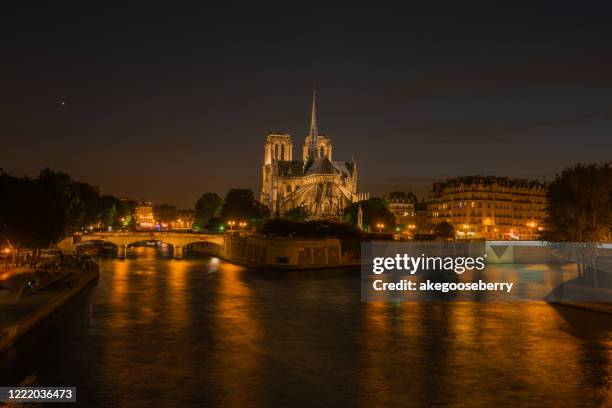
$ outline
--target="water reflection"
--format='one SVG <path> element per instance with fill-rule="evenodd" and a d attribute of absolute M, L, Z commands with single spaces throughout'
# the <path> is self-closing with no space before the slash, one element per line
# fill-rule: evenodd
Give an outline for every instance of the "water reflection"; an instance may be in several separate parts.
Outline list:
<path fill-rule="evenodd" d="M 276 272 L 250 270 L 217 260 L 161 259 L 155 248 L 135 248 L 127 260 L 102 260 L 99 284 L 69 305 L 0 359 L 0 383 L 12 386 L 32 377 L 40 384 L 77 384 L 79 399 L 84 406 L 364 406 L 525 406 L 536 405 L 573 406 L 611 406 L 612 320 L 609 316 L 533 302 L 503 303 L 361 303 L 359 271 Z M 551 285 L 540 265 L 525 269 L 534 276 L 534 285 Z"/>
<path fill-rule="evenodd" d="M 217 289 L 213 307 L 214 308 L 211 331 L 217 339 L 212 362 L 211 370 L 214 374 L 219 390 L 217 397 L 226 405 L 239 407 L 248 406 L 257 399 L 256 395 L 260 386 L 258 374 L 259 362 L 261 354 L 261 333 L 256 309 L 254 304 L 252 289 L 243 280 L 244 268 L 239 266 L 225 263 L 219 267 Z"/>

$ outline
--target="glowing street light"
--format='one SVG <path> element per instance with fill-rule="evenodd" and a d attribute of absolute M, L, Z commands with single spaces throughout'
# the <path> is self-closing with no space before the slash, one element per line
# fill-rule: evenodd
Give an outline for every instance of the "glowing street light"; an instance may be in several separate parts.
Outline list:
<path fill-rule="evenodd" d="M 385 224 L 381 223 L 377 223 L 376 226 L 379 231 L 379 233 L 383 231 L 382 230 L 385 226 Z"/>

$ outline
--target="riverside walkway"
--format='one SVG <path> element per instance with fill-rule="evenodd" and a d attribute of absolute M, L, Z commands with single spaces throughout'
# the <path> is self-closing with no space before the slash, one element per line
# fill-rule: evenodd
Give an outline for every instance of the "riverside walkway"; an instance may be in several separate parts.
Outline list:
<path fill-rule="evenodd" d="M 20 291 L 30 273 L 12 273 L 8 279 L 3 281 L 0 287 L 0 353 L 4 352 L 22 337 L 81 291 L 98 278 L 98 268 L 94 263 L 91 268 L 71 268 L 68 276 L 26 296 L 19 297 Z"/>

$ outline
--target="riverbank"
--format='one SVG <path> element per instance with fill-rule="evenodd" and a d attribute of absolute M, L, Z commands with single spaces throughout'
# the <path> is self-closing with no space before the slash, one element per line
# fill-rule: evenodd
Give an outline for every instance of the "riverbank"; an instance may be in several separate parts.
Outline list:
<path fill-rule="evenodd" d="M 576 308 L 593 312 L 601 313 L 609 315 L 612 315 L 612 303 L 596 302 L 583 303 L 577 302 L 550 302 L 553 304 L 559 305 L 572 308 Z"/>
<path fill-rule="evenodd" d="M 94 264 L 91 269 L 73 269 L 68 277 L 28 296 L 17 299 L 17 291 L 12 288 L 0 289 L 0 345 L 0 354 L 6 351 L 21 338 L 42 322 L 93 282 L 97 280 L 99 275 L 98 266 Z"/>

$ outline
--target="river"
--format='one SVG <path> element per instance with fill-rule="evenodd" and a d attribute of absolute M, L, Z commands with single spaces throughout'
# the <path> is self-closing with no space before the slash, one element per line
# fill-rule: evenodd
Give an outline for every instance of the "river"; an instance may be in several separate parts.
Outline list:
<path fill-rule="evenodd" d="M 583 407 L 612 406 L 612 318 L 605 315 L 535 302 L 499 303 L 361 303 L 359 271 L 278 272 L 249 270 L 214 258 L 175 260 L 158 257 L 153 248 L 138 248 L 137 259 L 102 259 L 100 280 L 0 358 L 0 385 L 15 385 L 27 380 L 41 386 L 77 386 L 78 406 L 96 407 L 251 406 L 450 406 L 454 407 L 527 406 Z"/>

